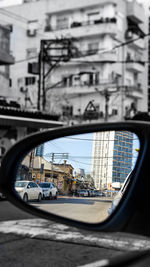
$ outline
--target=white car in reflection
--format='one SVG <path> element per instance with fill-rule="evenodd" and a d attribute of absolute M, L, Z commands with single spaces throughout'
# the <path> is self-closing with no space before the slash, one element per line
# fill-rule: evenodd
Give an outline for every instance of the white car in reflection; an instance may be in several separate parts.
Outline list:
<path fill-rule="evenodd" d="M 85 189 L 81 189 L 78 193 L 79 196 L 83 197 L 87 197 L 88 195 L 88 191 Z"/>
<path fill-rule="evenodd" d="M 22 199 L 26 202 L 28 202 L 30 200 L 36 200 L 40 202 L 42 199 L 43 195 L 42 190 L 35 182 L 29 181 L 23 180 L 25 181 L 21 180 L 23 181 L 16 181 L 15 184 L 15 189 L 16 191 Z"/>
<path fill-rule="evenodd" d="M 49 182 L 43 182 L 39 183 L 40 188 L 41 187 L 43 195 L 43 198 L 47 198 L 52 199 L 52 198 L 57 199 L 58 191 L 56 187 L 53 183 Z"/>
<path fill-rule="evenodd" d="M 108 213 L 109 215 L 112 214 L 112 213 L 115 209 L 119 203 L 127 187 L 130 180 L 131 175 L 131 171 L 126 178 L 121 188 L 116 195 L 113 200 L 110 208 L 108 208 Z"/>

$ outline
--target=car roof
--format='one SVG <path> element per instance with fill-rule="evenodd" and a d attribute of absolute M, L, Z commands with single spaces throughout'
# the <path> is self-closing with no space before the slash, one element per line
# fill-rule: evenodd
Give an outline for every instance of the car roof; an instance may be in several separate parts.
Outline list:
<path fill-rule="evenodd" d="M 40 182 L 40 184 L 52 184 L 52 182 Z"/>
<path fill-rule="evenodd" d="M 34 181 L 24 180 L 18 180 L 15 182 L 31 182 L 36 183 Z"/>

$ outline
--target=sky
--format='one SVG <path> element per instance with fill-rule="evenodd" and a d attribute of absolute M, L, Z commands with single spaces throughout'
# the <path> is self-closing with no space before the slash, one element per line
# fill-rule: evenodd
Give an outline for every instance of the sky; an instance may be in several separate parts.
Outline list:
<path fill-rule="evenodd" d="M 87 133 L 89 134 L 74 135 L 76 136 L 62 138 L 56 139 L 45 143 L 44 152 L 44 156 L 46 160 L 51 161 L 51 156 L 47 155 L 50 153 L 64 153 L 64 154 L 69 153 L 69 159 L 65 157 L 62 156 L 62 160 L 58 155 L 59 158 L 57 160 L 57 154 L 55 155 L 54 159 L 54 163 L 63 163 L 66 158 L 68 164 L 70 164 L 74 167 L 74 171 L 80 168 L 85 170 L 85 173 L 90 173 L 91 169 L 91 159 L 92 153 L 93 137 L 93 133 Z"/>
<path fill-rule="evenodd" d="M 2 7 L 12 5 L 19 4 L 23 1 L 21 0 L 0 0 L 0 7 Z M 137 0 L 138 2 L 143 3 L 146 5 L 148 4 L 150 0 Z"/>
<path fill-rule="evenodd" d="M 19 4 L 23 1 L 21 0 L 0 0 L 0 7 L 5 7 L 6 6 Z"/>
<path fill-rule="evenodd" d="M 54 153 L 54 163 L 58 163 L 62 164 L 67 159 L 67 163 L 72 165 L 74 169 L 76 172 L 79 168 L 84 169 L 85 173 L 91 173 L 92 154 L 93 140 L 93 133 L 87 133 L 89 134 L 85 134 L 75 135 L 73 136 L 55 139 L 44 144 L 44 158 L 48 161 L 52 161 L 52 153 Z M 134 150 L 140 147 L 137 136 L 134 136 L 133 149 L 133 167 L 135 163 L 138 155 L 138 153 Z M 66 156 L 67 152 L 69 156 L 69 157 Z M 57 154 L 57 153 L 61 153 L 62 155 Z"/>

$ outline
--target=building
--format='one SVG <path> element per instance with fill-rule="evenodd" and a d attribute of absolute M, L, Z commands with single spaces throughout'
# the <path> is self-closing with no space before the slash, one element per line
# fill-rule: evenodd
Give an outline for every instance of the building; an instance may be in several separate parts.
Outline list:
<path fill-rule="evenodd" d="M 83 178 L 85 178 L 85 170 L 81 168 L 78 168 L 76 172 L 76 177 Z"/>
<path fill-rule="evenodd" d="M 9 75 L 10 69 L 10 65 L 14 64 L 15 62 L 15 60 L 10 50 L 10 41 L 12 29 L 11 25 L 7 24 L 3 25 L 0 25 L 0 82 L 1 86 L 0 93 L 0 101 L 4 101 L 5 100 L 4 97 L 10 97 L 9 82 L 10 84 L 10 73 Z"/>
<path fill-rule="evenodd" d="M 35 151 L 35 156 L 38 156 L 43 157 L 44 153 L 44 144 L 41 144 L 43 145 L 38 146 Z"/>
<path fill-rule="evenodd" d="M 10 22 L 13 26 L 12 46 L 11 47 L 16 59 L 16 64 L 11 69 L 12 88 L 20 98 L 20 102 L 27 108 L 34 107 L 40 107 L 52 114 L 57 114 L 61 115 L 61 119 L 70 122 L 82 122 L 86 120 L 116 120 L 131 117 L 138 111 L 147 111 L 147 66 L 144 62 L 146 52 L 145 23 L 144 7 L 135 1 L 130 2 L 123 0 L 119 1 L 115 0 L 107 1 L 102 0 L 66 1 L 57 0 L 55 1 L 40 0 L 38 1 L 26 1 L 21 5 L 12 6 L 0 11 L 2 19 Z M 44 50 L 47 56 L 40 61 L 39 57 L 39 53 L 42 48 L 40 44 L 45 45 Z M 42 82 L 40 78 L 37 74 L 41 68 L 36 64 L 41 62 L 43 71 L 41 74 Z M 67 49 L 65 42 L 66 38 L 69 41 Z M 68 60 L 65 56 L 69 48 Z M 32 70 L 32 74 L 27 72 L 30 67 Z M 41 40 L 46 40 L 42 43 L 41 44 Z"/>
<path fill-rule="evenodd" d="M 24 159 L 21 164 L 21 168 L 19 170 L 18 175 L 19 179 L 24 180 L 33 180 L 36 182 L 53 182 L 55 185 L 59 190 L 59 192 L 64 193 L 68 193 L 71 191 L 73 183 L 73 167 L 65 161 L 61 164 L 57 164 L 52 162 L 49 162 L 42 157 L 40 156 L 36 156 L 36 152 L 35 155 L 33 150 L 32 152 L 27 155 Z"/>
<path fill-rule="evenodd" d="M 111 184 L 114 182 L 118 182 L 122 184 L 127 176 L 130 172 L 133 167 L 133 140 L 134 136 L 133 133 L 125 131 L 108 131 L 106 132 L 98 132 L 94 133 L 94 138 L 92 156 L 92 162 L 91 175 L 94 179 L 95 187 L 98 189 L 106 189 L 111 188 Z"/>

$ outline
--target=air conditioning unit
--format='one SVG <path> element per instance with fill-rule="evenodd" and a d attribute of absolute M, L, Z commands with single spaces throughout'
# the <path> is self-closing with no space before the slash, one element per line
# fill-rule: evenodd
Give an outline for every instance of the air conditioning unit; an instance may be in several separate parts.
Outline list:
<path fill-rule="evenodd" d="M 28 29 L 27 32 L 27 36 L 31 37 L 35 37 L 37 32 L 37 30 L 35 29 Z"/>

